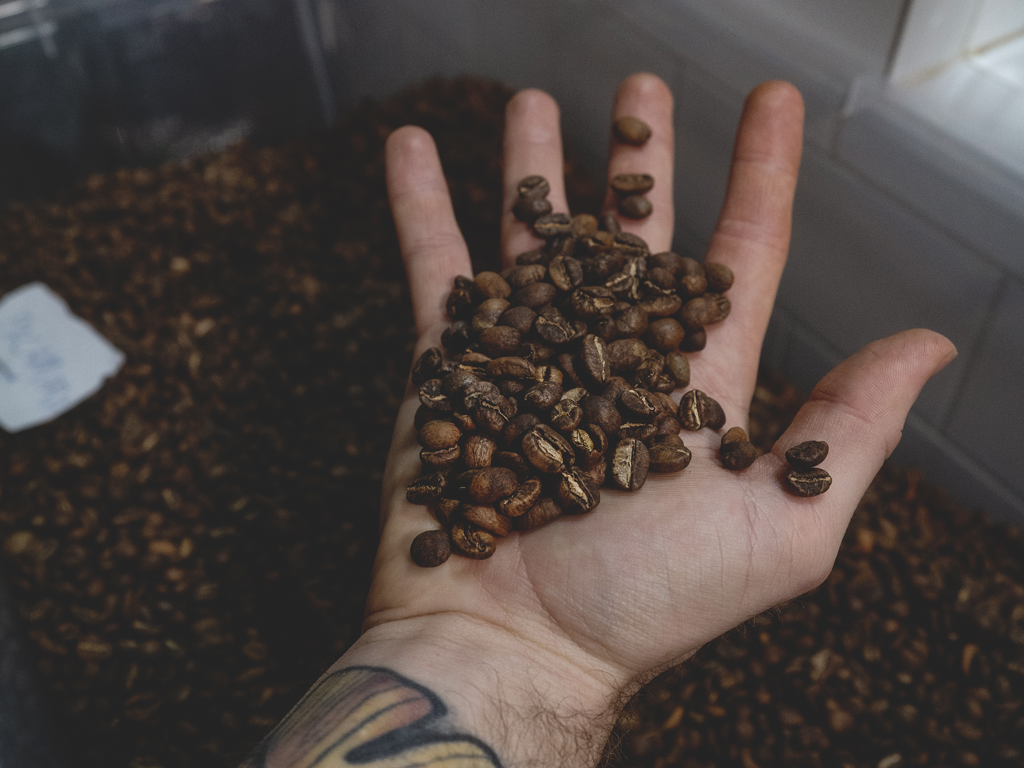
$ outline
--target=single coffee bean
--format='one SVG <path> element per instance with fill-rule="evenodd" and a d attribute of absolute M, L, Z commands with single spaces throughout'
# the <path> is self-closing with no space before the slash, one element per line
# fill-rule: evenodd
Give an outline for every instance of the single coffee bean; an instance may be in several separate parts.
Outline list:
<path fill-rule="evenodd" d="M 437 377 L 443 363 L 443 355 L 442 350 L 436 347 L 430 347 L 417 359 L 412 368 L 411 377 L 414 385 L 420 386 L 428 380 Z"/>
<path fill-rule="evenodd" d="M 468 413 L 462 410 L 456 409 L 446 416 L 451 419 L 460 429 L 465 434 L 472 433 L 477 430 L 476 424 Z"/>
<path fill-rule="evenodd" d="M 680 323 L 672 318 L 661 318 L 651 322 L 645 337 L 648 344 L 653 348 L 662 352 L 678 351 L 678 347 L 685 337 L 685 331 Z"/>
<path fill-rule="evenodd" d="M 733 285 L 734 279 L 734 275 L 731 269 L 724 264 L 717 262 L 705 262 L 703 266 L 707 280 L 708 286 L 708 290 L 715 293 L 724 293 Z"/>
<path fill-rule="evenodd" d="M 497 325 L 513 327 L 520 332 L 520 334 L 525 335 L 530 332 L 536 319 L 537 315 L 535 311 L 529 307 L 521 306 L 511 306 L 498 318 Z"/>
<path fill-rule="evenodd" d="M 654 185 L 654 177 L 645 173 L 632 173 L 628 174 L 619 174 L 612 178 L 610 185 L 616 194 L 623 196 L 634 195 L 643 195 L 650 191 Z"/>
<path fill-rule="evenodd" d="M 626 438 L 619 441 L 615 447 L 610 467 L 613 483 L 622 490 L 635 491 L 640 489 L 646 480 L 649 467 L 649 455 L 647 447 L 641 441 L 634 438 Z"/>
<path fill-rule="evenodd" d="M 642 283 L 643 292 L 650 297 L 669 296 L 674 295 L 677 288 L 676 280 L 670 271 L 659 267 L 648 269 L 647 274 Z"/>
<path fill-rule="evenodd" d="M 591 284 L 600 284 L 621 270 L 626 258 L 622 252 L 615 248 L 611 248 L 597 253 L 581 262 L 583 267 L 586 278 Z"/>
<path fill-rule="evenodd" d="M 437 450 L 449 448 L 457 444 L 462 436 L 462 431 L 452 422 L 440 420 L 432 420 L 424 425 L 418 432 L 417 438 L 420 446 L 428 450 Z"/>
<path fill-rule="evenodd" d="M 510 298 L 512 304 L 526 306 L 536 310 L 554 301 L 557 295 L 557 288 L 552 284 L 545 282 L 533 282 L 515 291 Z"/>
<path fill-rule="evenodd" d="M 617 436 L 622 423 L 622 418 L 614 404 L 610 401 L 600 396 L 594 395 L 588 395 L 580 400 L 579 404 L 584 413 L 584 420 L 601 428 L 608 437 L 612 438 Z"/>
<path fill-rule="evenodd" d="M 748 439 L 747 433 L 740 427 L 733 427 L 723 435 L 720 448 L 720 459 L 725 468 L 735 471 L 741 471 L 747 468 L 755 461 L 759 454 L 758 450 Z"/>
<path fill-rule="evenodd" d="M 520 484 L 510 497 L 500 500 L 497 504 L 497 510 L 508 518 L 515 518 L 524 514 L 535 504 L 541 493 L 542 487 L 541 481 L 535 477 L 527 477 Z"/>
<path fill-rule="evenodd" d="M 586 320 L 593 320 L 610 315 L 615 301 L 614 294 L 608 289 L 602 286 L 579 287 L 571 293 L 570 303 L 573 310 L 579 318 Z"/>
<path fill-rule="evenodd" d="M 583 268 L 580 261 L 570 256 L 557 256 L 548 264 L 549 280 L 561 291 L 568 292 L 581 285 L 584 279 Z"/>
<path fill-rule="evenodd" d="M 682 306 L 682 299 L 677 295 L 661 296 L 645 299 L 636 306 L 646 312 L 650 318 L 659 318 L 668 317 L 677 313 Z"/>
<path fill-rule="evenodd" d="M 620 199 L 617 206 L 619 213 L 631 219 L 643 219 L 649 217 L 653 211 L 653 205 L 646 197 L 638 195 L 631 195 Z"/>
<path fill-rule="evenodd" d="M 628 373 L 634 371 L 647 357 L 648 349 L 642 341 L 634 338 L 627 338 L 614 341 L 607 345 L 607 354 L 611 372 L 615 374 Z"/>
<path fill-rule="evenodd" d="M 637 277 L 626 272 L 621 271 L 612 275 L 605 281 L 604 286 L 610 290 L 620 301 L 638 298 L 640 290 L 640 282 Z"/>
<path fill-rule="evenodd" d="M 455 445 L 448 448 L 436 450 L 421 449 L 419 456 L 422 464 L 432 470 L 445 470 L 451 468 L 459 459 L 461 455 L 461 449 L 459 445 Z"/>
<path fill-rule="evenodd" d="M 550 382 L 562 385 L 564 378 L 563 371 L 556 365 L 544 365 L 536 367 L 534 377 L 537 382 Z"/>
<path fill-rule="evenodd" d="M 412 481 L 407 488 L 406 498 L 411 503 L 421 505 L 430 505 L 435 503 L 443 494 L 447 486 L 447 475 L 443 472 L 430 472 L 419 477 Z"/>
<path fill-rule="evenodd" d="M 521 338 L 520 333 L 513 328 L 506 326 L 494 326 L 480 331 L 478 339 L 481 349 L 492 358 L 506 356 L 514 356 L 519 349 Z"/>
<path fill-rule="evenodd" d="M 575 402 L 569 401 L 563 397 L 554 407 L 551 411 L 550 416 L 550 423 L 552 427 L 563 434 L 567 434 L 578 427 L 582 420 L 583 416 L 583 411 Z"/>
<path fill-rule="evenodd" d="M 622 393 L 634 387 L 624 378 L 620 376 L 610 376 L 605 386 L 599 393 L 604 398 L 610 402 L 614 403 L 618 403 Z"/>
<path fill-rule="evenodd" d="M 818 465 L 827 457 L 829 448 L 827 443 L 823 441 L 805 441 L 791 448 L 785 452 L 785 458 L 794 468 L 809 469 Z"/>
<path fill-rule="evenodd" d="M 431 507 L 434 515 L 438 522 L 442 524 L 446 529 L 450 529 L 453 522 L 456 519 L 458 510 L 462 502 L 457 499 L 446 497 L 441 497 Z"/>
<path fill-rule="evenodd" d="M 490 271 L 485 271 L 477 274 L 474 281 L 478 292 L 486 298 L 495 298 L 506 299 L 511 293 L 511 288 L 505 280 L 497 273 Z"/>
<path fill-rule="evenodd" d="M 616 315 L 615 320 L 617 327 L 618 336 L 622 338 L 640 338 L 646 331 L 649 324 L 649 314 L 643 307 L 636 305 L 632 305 Z"/>
<path fill-rule="evenodd" d="M 555 474 L 563 471 L 567 465 L 571 466 L 574 462 L 572 447 L 564 438 L 548 425 L 540 424 L 525 435 L 522 440 L 522 453 L 525 460 L 540 472 L 547 474 Z"/>
<path fill-rule="evenodd" d="M 703 265 L 690 257 L 683 257 L 679 269 L 675 273 L 681 294 L 685 297 L 696 297 L 704 294 L 707 289 L 707 280 Z"/>
<path fill-rule="evenodd" d="M 693 389 L 683 395 L 679 407 L 679 419 L 684 429 L 691 431 L 697 431 L 705 427 L 714 430 L 720 429 L 725 423 L 725 414 L 720 404 L 700 390 Z"/>
<path fill-rule="evenodd" d="M 600 503 L 600 489 L 595 486 L 581 469 L 575 468 L 561 474 L 556 493 L 557 499 L 565 514 L 572 515 L 582 515 L 591 511 Z"/>
<path fill-rule="evenodd" d="M 459 510 L 459 518 L 498 537 L 508 536 L 512 529 L 512 524 L 510 519 L 498 513 L 492 505 L 485 505 L 463 504 Z"/>
<path fill-rule="evenodd" d="M 502 377 L 511 379 L 530 380 L 534 379 L 536 375 L 536 367 L 530 362 L 524 358 L 513 356 L 493 358 L 487 365 L 486 371 L 489 376 L 496 377 Z"/>
<path fill-rule="evenodd" d="M 491 504 L 512 494 L 520 482 L 514 472 L 506 467 L 493 467 L 470 470 L 463 473 L 450 482 L 450 486 L 453 492 L 469 502 L 479 505 Z"/>
<path fill-rule="evenodd" d="M 707 331 L 703 328 L 699 328 L 695 330 L 687 330 L 687 334 L 680 344 L 680 351 L 687 352 L 697 352 L 702 350 L 706 347 L 707 341 Z"/>
<path fill-rule="evenodd" d="M 514 525 L 517 530 L 526 531 L 535 530 L 552 522 L 563 514 L 560 506 L 553 498 L 544 496 L 539 498 L 531 508 L 523 515 L 513 518 Z"/>
<path fill-rule="evenodd" d="M 642 146 L 649 140 L 652 134 L 650 126 L 641 119 L 630 116 L 623 116 L 614 121 L 612 125 L 612 131 L 616 139 L 623 143 L 635 146 Z"/>
<path fill-rule="evenodd" d="M 492 458 L 497 449 L 497 442 L 488 436 L 480 434 L 474 434 L 467 437 L 462 448 L 462 461 L 468 469 L 480 469 L 490 467 L 492 462 Z"/>
<path fill-rule="evenodd" d="M 598 231 L 599 223 L 596 217 L 591 214 L 583 213 L 571 216 L 570 227 L 572 237 L 579 238 L 590 237 Z"/>
<path fill-rule="evenodd" d="M 451 530 L 451 544 L 454 550 L 464 556 L 474 559 L 481 560 L 491 557 L 495 553 L 496 543 L 494 535 L 475 526 L 468 522 L 462 521 L 454 524 Z"/>
<path fill-rule="evenodd" d="M 564 235 L 569 235 L 571 232 L 571 219 L 566 213 L 550 213 L 538 218 L 533 224 L 534 231 L 539 237 L 546 238 L 551 238 Z"/>
<path fill-rule="evenodd" d="M 649 260 L 649 267 L 667 269 L 674 277 L 681 273 L 683 269 L 683 258 L 676 253 L 670 252 L 660 252 L 651 256 Z"/>
<path fill-rule="evenodd" d="M 682 426 L 677 417 L 669 417 L 661 421 L 657 422 L 658 434 L 661 435 L 678 435 L 682 428 Z"/>
<path fill-rule="evenodd" d="M 724 445 L 741 442 L 748 442 L 749 440 L 747 433 L 742 427 L 737 426 L 731 428 L 725 432 L 721 440 L 721 444 Z"/>
<path fill-rule="evenodd" d="M 530 175 L 521 180 L 517 186 L 517 192 L 519 196 L 528 198 L 541 197 L 546 197 L 550 191 L 550 184 L 543 176 L 537 175 Z"/>
<path fill-rule="evenodd" d="M 441 390 L 442 383 L 440 379 L 431 379 L 423 383 L 419 390 L 419 398 L 422 404 L 434 410 L 435 412 L 442 413 L 450 412 L 453 407 L 449 398 Z"/>
<path fill-rule="evenodd" d="M 669 473 L 681 471 L 689 465 L 692 457 L 691 451 L 687 448 L 678 434 L 666 434 L 655 436 L 649 449 L 649 467 L 651 471 L 662 473 Z"/>
<path fill-rule="evenodd" d="M 537 248 L 527 251 L 518 255 L 515 260 L 516 265 L 520 266 L 539 265 L 543 265 L 549 258 L 543 245 Z M 503 272 L 503 276 L 508 280 L 508 275 Z"/>
<path fill-rule="evenodd" d="M 504 276 L 506 281 L 513 290 L 517 290 L 533 283 L 544 280 L 547 274 L 547 268 L 544 264 L 534 264 L 517 266 L 509 269 Z"/>
<path fill-rule="evenodd" d="M 613 235 L 621 231 L 621 225 L 618 218 L 614 212 L 609 211 L 602 215 L 600 222 L 600 226 L 602 230 Z"/>
<path fill-rule="evenodd" d="M 556 307 L 548 306 L 540 309 L 534 325 L 534 331 L 541 339 L 546 344 L 557 347 L 567 343 L 573 334 L 573 330 L 569 322 Z"/>
<path fill-rule="evenodd" d="M 673 379 L 677 387 L 682 388 L 686 387 L 689 383 L 690 379 L 690 370 L 689 359 L 683 354 L 677 351 L 671 351 L 666 354 L 666 370 Z"/>
<path fill-rule="evenodd" d="M 559 256 L 572 256 L 575 251 L 576 243 L 579 241 L 571 234 L 572 224 L 570 220 L 570 232 L 562 235 L 558 235 L 548 238 L 544 247 L 545 249 L 546 259 L 544 263 L 550 263 L 550 261 Z"/>
<path fill-rule="evenodd" d="M 820 468 L 810 469 L 792 469 L 785 475 L 789 489 L 796 495 L 803 497 L 813 497 L 826 492 L 831 485 L 832 479 L 828 472 Z"/>
<path fill-rule="evenodd" d="M 645 257 L 650 255 L 650 251 L 646 242 L 643 238 L 635 234 L 623 231 L 615 235 L 614 241 L 615 247 L 623 253 L 627 258 L 634 257 Z"/>
<path fill-rule="evenodd" d="M 618 438 L 633 438 L 639 440 L 645 444 L 649 444 L 657 434 L 657 427 L 654 423 L 636 422 L 624 422 L 620 428 Z"/>
<path fill-rule="evenodd" d="M 704 325 L 709 325 L 721 322 L 727 318 L 731 311 L 731 300 L 727 297 L 719 293 L 714 293 L 708 292 L 703 296 L 709 305 L 709 309 L 707 321 Z"/>
<path fill-rule="evenodd" d="M 512 470 L 520 481 L 533 474 L 533 469 L 525 460 L 520 452 L 516 451 L 497 451 L 492 458 L 492 466 L 502 467 Z"/>
<path fill-rule="evenodd" d="M 611 371 L 607 345 L 603 339 L 593 334 L 586 334 L 582 340 L 579 358 L 591 379 L 598 384 L 604 384 L 609 378 Z"/>
<path fill-rule="evenodd" d="M 608 449 L 608 440 L 603 430 L 593 424 L 588 423 L 570 432 L 570 440 L 579 463 L 584 466 L 588 466 L 603 459 Z"/>
<path fill-rule="evenodd" d="M 410 548 L 411 558 L 416 565 L 422 567 L 437 567 L 449 559 L 451 552 L 449 536 L 445 531 L 438 530 L 424 531 L 415 537 Z"/>
<path fill-rule="evenodd" d="M 549 411 L 561 400 L 563 392 L 561 385 L 553 382 L 541 382 L 531 387 L 523 396 L 523 400 L 526 405 L 536 411 L 541 412 L 545 412 Z"/>
<path fill-rule="evenodd" d="M 499 400 L 478 398 L 474 405 L 469 408 L 469 414 L 479 430 L 488 435 L 493 436 L 500 435 L 511 417 L 507 412 L 511 410 L 508 406 L 510 402 L 499 394 Z"/>
<path fill-rule="evenodd" d="M 631 420 L 647 423 L 653 422 L 659 408 L 653 403 L 649 392 L 643 389 L 631 388 L 622 392 L 618 401 L 624 414 Z"/>

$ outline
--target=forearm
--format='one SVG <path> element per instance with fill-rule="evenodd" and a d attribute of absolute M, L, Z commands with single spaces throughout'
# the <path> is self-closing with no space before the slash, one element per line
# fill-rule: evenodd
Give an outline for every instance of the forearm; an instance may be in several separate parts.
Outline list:
<path fill-rule="evenodd" d="M 276 768 L 285 766 L 348 765 L 461 767 L 595 766 L 615 718 L 619 696 L 615 673 L 605 668 L 580 666 L 581 660 L 564 658 L 533 646 L 527 641 L 460 618 L 435 615 L 376 627 L 368 631 L 317 683 L 251 756 L 245 766 Z"/>

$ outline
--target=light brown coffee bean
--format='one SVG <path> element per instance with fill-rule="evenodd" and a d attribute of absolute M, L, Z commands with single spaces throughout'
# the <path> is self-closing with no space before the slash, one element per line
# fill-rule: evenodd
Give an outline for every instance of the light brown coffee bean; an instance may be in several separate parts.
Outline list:
<path fill-rule="evenodd" d="M 506 326 L 499 326 L 495 325 L 480 332 L 478 339 L 481 348 L 485 353 L 493 358 L 505 356 L 514 356 L 519 349 L 521 338 L 520 333 L 513 328 Z"/>
<path fill-rule="evenodd" d="M 615 375 L 634 371 L 647 357 L 648 349 L 642 341 L 634 338 L 627 338 L 614 341 L 607 345 L 607 354 L 611 372 Z"/>
<path fill-rule="evenodd" d="M 725 423 L 725 414 L 719 403 L 701 391 L 696 389 L 686 392 L 682 397 L 679 407 L 679 419 L 684 429 L 691 431 L 697 431 L 706 427 L 713 430 L 719 430 Z"/>
<path fill-rule="evenodd" d="M 562 473 L 557 487 L 556 496 L 564 513 L 570 515 L 582 515 L 591 511 L 600 503 L 600 490 L 591 481 L 581 469 L 577 468 Z"/>
<path fill-rule="evenodd" d="M 650 191 L 654 185 L 654 177 L 649 174 L 643 173 L 630 173 L 628 174 L 619 174 L 612 178 L 610 185 L 615 193 L 622 196 L 635 195 L 643 195 Z"/>
<path fill-rule="evenodd" d="M 685 331 L 679 321 L 670 318 L 661 318 L 651 322 L 645 337 L 649 346 L 661 352 L 678 351 L 678 347 L 685 337 Z"/>
<path fill-rule="evenodd" d="M 459 518 L 498 537 L 508 536 L 512 529 L 512 524 L 509 518 L 498 513 L 492 505 L 485 505 L 463 504 L 459 510 Z"/>
<path fill-rule="evenodd" d="M 579 359 L 590 378 L 598 384 L 604 384 L 609 378 L 611 370 L 607 344 L 604 340 L 593 334 L 588 334 L 583 337 L 580 349 Z"/>
<path fill-rule="evenodd" d="M 692 457 L 691 451 L 687 448 L 678 434 L 669 434 L 655 436 L 649 449 L 649 467 L 651 471 L 662 473 L 669 473 L 681 471 L 689 465 Z"/>
<path fill-rule="evenodd" d="M 759 455 L 757 448 L 748 440 L 746 432 L 740 427 L 733 427 L 723 435 L 720 448 L 720 457 L 722 465 L 726 468 L 735 471 L 740 471 L 749 468 Z"/>
<path fill-rule="evenodd" d="M 496 540 L 494 535 L 463 521 L 455 523 L 452 528 L 450 538 L 453 549 L 463 556 L 479 560 L 489 558 L 494 554 L 496 547 Z"/>
<path fill-rule="evenodd" d="M 416 565 L 422 567 L 437 567 L 449 559 L 451 552 L 451 546 L 448 533 L 440 530 L 423 531 L 415 537 L 410 548 L 411 558 Z"/>
<path fill-rule="evenodd" d="M 617 206 L 619 213 L 628 218 L 633 219 L 643 219 L 649 217 L 653 211 L 653 206 L 649 199 L 643 196 L 637 195 L 631 195 L 620 199 Z"/>
<path fill-rule="evenodd" d="M 490 437 L 480 434 L 472 434 L 467 437 L 463 445 L 461 458 L 466 467 L 470 469 L 480 469 L 490 467 L 492 462 L 492 458 L 497 449 L 497 442 Z"/>
<path fill-rule="evenodd" d="M 679 268 L 675 273 L 681 296 L 691 298 L 703 295 L 707 289 L 707 278 L 702 264 L 689 257 L 682 257 Z"/>
<path fill-rule="evenodd" d="M 535 367 L 535 373 L 534 377 L 537 382 L 552 382 L 561 385 L 564 379 L 564 375 L 561 369 L 554 365 L 544 365 Z"/>
<path fill-rule="evenodd" d="M 785 452 L 785 458 L 794 468 L 809 469 L 818 465 L 827 457 L 829 448 L 827 443 L 823 441 L 805 441 L 791 448 Z"/>
<path fill-rule="evenodd" d="M 511 293 L 511 288 L 505 280 L 497 273 L 490 271 L 485 271 L 478 274 L 475 279 L 476 288 L 480 294 L 487 298 L 506 299 Z"/>
<path fill-rule="evenodd" d="M 717 262 L 706 262 L 703 264 L 708 284 L 708 290 L 715 293 L 724 293 L 734 284 L 734 275 L 731 269 L 724 264 Z"/>
<path fill-rule="evenodd" d="M 502 313 L 510 306 L 509 302 L 501 298 L 491 298 L 485 300 L 477 306 L 470 319 L 470 325 L 471 333 L 478 335 L 485 329 L 495 326 Z"/>
<path fill-rule="evenodd" d="M 570 432 L 570 440 L 579 463 L 584 466 L 588 466 L 603 459 L 608 449 L 608 439 L 603 430 L 591 423 L 587 423 Z"/>
<path fill-rule="evenodd" d="M 497 508 L 505 517 L 515 518 L 524 514 L 535 504 L 541 493 L 542 489 L 541 481 L 535 477 L 528 477 L 521 482 L 512 495 L 497 502 Z"/>
<path fill-rule="evenodd" d="M 615 486 L 623 490 L 634 491 L 639 490 L 645 483 L 649 467 L 649 455 L 647 447 L 641 441 L 634 438 L 626 438 L 621 440 L 616 444 L 611 461 L 610 469 L 613 482 Z"/>
<path fill-rule="evenodd" d="M 421 463 L 425 466 L 433 470 L 443 470 L 451 468 L 459 459 L 461 455 L 461 449 L 459 445 L 455 445 L 448 448 L 437 450 L 432 450 L 422 449 L 419 454 Z"/>
<path fill-rule="evenodd" d="M 618 141 L 635 146 L 642 146 L 649 140 L 652 134 L 650 126 L 641 119 L 630 116 L 623 116 L 613 122 L 612 129 L 613 134 Z"/>
<path fill-rule="evenodd" d="M 660 296 L 643 300 L 636 305 L 648 314 L 649 318 L 660 318 L 672 316 L 680 310 L 682 306 L 682 299 L 677 295 L 670 296 Z"/>
<path fill-rule="evenodd" d="M 803 497 L 813 497 L 826 492 L 831 487 L 832 479 L 828 472 L 820 468 L 810 469 L 792 469 L 786 475 L 787 486 L 794 494 Z"/>
<path fill-rule="evenodd" d="M 731 428 L 725 432 L 721 440 L 721 444 L 724 445 L 740 442 L 748 442 L 749 440 L 747 433 L 742 427 L 737 426 Z"/>
<path fill-rule="evenodd" d="M 418 432 L 417 438 L 420 446 L 428 450 L 437 450 L 449 448 L 457 444 L 462 436 L 462 431 L 452 422 L 440 420 L 432 420 L 424 425 Z"/>
<path fill-rule="evenodd" d="M 566 434 L 577 428 L 581 422 L 583 417 L 583 411 L 575 402 L 569 401 L 563 398 L 554 406 L 550 414 L 550 423 L 553 428 L 562 433 Z"/>
<path fill-rule="evenodd" d="M 563 471 L 574 463 L 574 456 L 571 446 L 564 438 L 548 425 L 540 424 L 525 435 L 522 440 L 522 453 L 525 460 L 540 472 L 547 474 L 555 474 Z"/>

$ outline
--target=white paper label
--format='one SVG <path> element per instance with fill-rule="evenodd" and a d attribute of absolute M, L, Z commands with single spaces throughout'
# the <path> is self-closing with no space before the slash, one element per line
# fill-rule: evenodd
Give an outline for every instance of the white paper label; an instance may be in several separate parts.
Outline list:
<path fill-rule="evenodd" d="M 72 314 L 64 301 L 40 281 L 19 287 L 0 298 L 0 425 L 9 432 L 15 432 L 47 422 L 64 413 L 97 391 L 105 379 L 118 371 L 126 357 L 82 319 Z"/>

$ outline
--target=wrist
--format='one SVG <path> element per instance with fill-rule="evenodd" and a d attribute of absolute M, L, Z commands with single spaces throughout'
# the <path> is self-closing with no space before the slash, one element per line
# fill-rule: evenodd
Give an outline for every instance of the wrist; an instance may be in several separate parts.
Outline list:
<path fill-rule="evenodd" d="M 595 766 L 616 717 L 626 681 L 620 671 L 575 650 L 554 648 L 462 614 L 433 614 L 372 625 L 333 667 L 332 671 L 357 666 L 385 668 L 432 691 L 446 707 L 449 726 L 490 746 L 503 766 L 554 765 Z"/>

